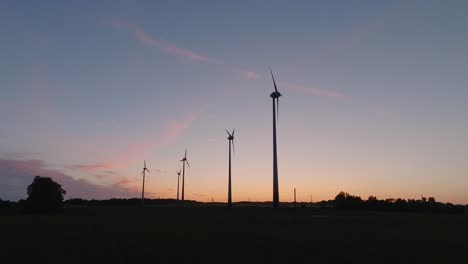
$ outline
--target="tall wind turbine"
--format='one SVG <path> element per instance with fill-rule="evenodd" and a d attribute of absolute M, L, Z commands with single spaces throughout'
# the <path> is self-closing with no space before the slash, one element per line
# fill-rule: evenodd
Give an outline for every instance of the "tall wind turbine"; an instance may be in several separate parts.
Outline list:
<path fill-rule="evenodd" d="M 279 208 L 279 196 L 278 175 L 277 151 L 276 123 L 279 113 L 279 99 L 282 95 L 278 90 L 276 84 L 271 68 L 270 67 L 270 71 L 275 91 L 270 94 L 271 99 L 272 97 L 273 103 L 273 207 L 277 208 L 278 206 Z M 278 109 L 276 109 L 276 102 L 278 105 Z"/>
<path fill-rule="evenodd" d="M 143 175 L 142 191 L 142 196 L 141 201 L 142 199 L 142 204 L 144 204 L 144 194 L 145 178 L 145 173 L 147 170 L 150 174 L 150 172 L 147 168 L 146 166 L 146 162 L 144 159 L 144 166 L 143 170 L 141 174 Z"/>
<path fill-rule="evenodd" d="M 228 188 L 228 207 L 232 207 L 232 198 L 231 179 L 231 142 L 232 144 L 232 148 L 235 153 L 234 141 L 234 137 L 235 129 L 233 129 L 232 134 L 227 131 L 226 129 L 226 131 L 229 136 L 228 135 L 229 145 L 229 169 Z"/>
<path fill-rule="evenodd" d="M 182 162 L 183 162 L 182 179 L 182 204 L 184 201 L 184 194 L 185 178 L 185 164 L 187 164 L 189 168 L 190 167 L 189 163 L 187 159 L 187 149 L 186 148 L 185 153 L 184 157 L 179 161 Z"/>
<path fill-rule="evenodd" d="M 178 177 L 177 186 L 177 200 L 179 200 L 179 187 L 180 177 L 181 171 L 180 169 L 177 173 Z"/>

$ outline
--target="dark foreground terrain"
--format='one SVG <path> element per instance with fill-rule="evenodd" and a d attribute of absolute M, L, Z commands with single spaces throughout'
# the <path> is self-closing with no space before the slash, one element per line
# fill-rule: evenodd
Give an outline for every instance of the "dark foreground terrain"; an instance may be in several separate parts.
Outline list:
<path fill-rule="evenodd" d="M 80 208 L 67 208 L 63 215 L 22 215 L 11 209 L 0 209 L 0 263 L 87 263 L 294 263 L 468 263 L 468 214 L 408 213 L 395 213 L 317 210 L 306 208 L 283 208 L 276 210 L 269 208 L 237 208 L 203 207 L 189 208 L 167 207 L 84 207 Z"/>

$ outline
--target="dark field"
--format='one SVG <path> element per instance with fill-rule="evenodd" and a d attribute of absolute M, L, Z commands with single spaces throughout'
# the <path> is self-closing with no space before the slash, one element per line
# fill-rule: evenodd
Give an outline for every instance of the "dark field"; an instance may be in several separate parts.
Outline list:
<path fill-rule="evenodd" d="M 299 208 L 283 208 L 276 210 L 269 208 L 202 208 L 151 207 L 141 208 L 108 207 L 104 208 L 67 208 L 66 213 L 59 215 L 21 215 L 10 209 L 0 209 L 1 238 L 1 255 L 2 263 L 24 263 L 36 260 L 41 263 L 205 263 L 243 263 L 247 262 L 268 263 L 468 263 L 468 214 L 460 214 L 353 212 Z"/>

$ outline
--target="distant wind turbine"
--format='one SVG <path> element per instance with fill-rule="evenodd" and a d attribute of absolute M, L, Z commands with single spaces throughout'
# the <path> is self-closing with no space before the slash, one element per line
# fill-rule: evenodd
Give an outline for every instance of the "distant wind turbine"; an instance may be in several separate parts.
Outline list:
<path fill-rule="evenodd" d="M 182 162 L 183 162 L 183 168 L 182 173 L 183 177 L 182 182 L 182 203 L 183 203 L 185 199 L 184 200 L 185 195 L 184 197 L 185 178 L 185 164 L 187 164 L 189 168 L 190 167 L 189 163 L 187 159 L 187 149 L 186 148 L 185 153 L 184 157 L 179 161 Z"/>
<path fill-rule="evenodd" d="M 298 205 L 297 204 L 296 199 L 296 189 L 294 186 L 294 206 Z"/>
<path fill-rule="evenodd" d="M 227 131 L 226 129 L 226 131 L 229 136 L 228 135 L 229 147 L 229 169 L 228 188 L 228 207 L 232 207 L 232 198 L 231 172 L 231 142 L 232 144 L 232 148 L 235 153 L 234 141 L 234 137 L 235 129 L 233 129 L 232 134 Z"/>
<path fill-rule="evenodd" d="M 277 208 L 278 206 L 279 208 L 279 192 L 278 173 L 277 152 L 277 148 L 276 125 L 276 121 L 279 115 L 279 99 L 282 95 L 278 90 L 276 84 L 271 68 L 270 67 L 270 71 L 275 91 L 270 94 L 270 96 L 273 100 L 273 207 Z M 278 111 L 276 108 L 276 102 L 278 105 Z"/>
<path fill-rule="evenodd" d="M 179 187 L 180 177 L 181 171 L 180 169 L 177 173 L 178 177 L 177 186 L 177 200 L 179 200 Z"/>
<path fill-rule="evenodd" d="M 144 203 L 144 195 L 145 179 L 145 173 L 147 170 L 150 174 L 150 172 L 147 168 L 146 166 L 146 162 L 144 159 L 144 166 L 143 170 L 141 174 L 143 175 L 142 191 L 142 196 L 141 201 L 142 199 L 142 206 Z"/>

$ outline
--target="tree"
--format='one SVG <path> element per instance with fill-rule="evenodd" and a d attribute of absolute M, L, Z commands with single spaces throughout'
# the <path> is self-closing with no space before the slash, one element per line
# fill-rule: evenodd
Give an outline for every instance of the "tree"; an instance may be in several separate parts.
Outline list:
<path fill-rule="evenodd" d="M 356 209 L 360 208 L 362 204 L 362 200 L 361 197 L 348 194 L 348 193 L 341 191 L 335 198 L 335 204 L 336 208 L 341 209 Z"/>
<path fill-rule="evenodd" d="M 36 176 L 31 184 L 27 187 L 27 191 L 28 197 L 25 202 L 25 207 L 24 207 L 27 211 L 40 213 L 53 212 L 59 211 L 63 209 L 63 202 L 64 198 L 63 196 L 67 192 L 61 187 L 62 186 L 51 179 L 52 178 L 46 177 Z"/>

